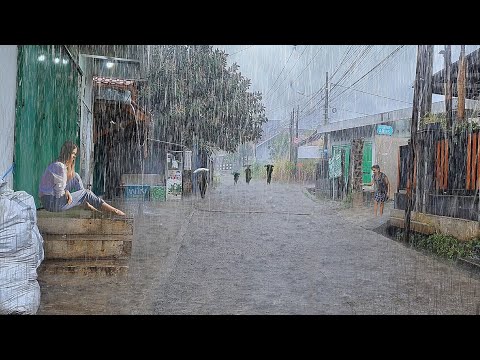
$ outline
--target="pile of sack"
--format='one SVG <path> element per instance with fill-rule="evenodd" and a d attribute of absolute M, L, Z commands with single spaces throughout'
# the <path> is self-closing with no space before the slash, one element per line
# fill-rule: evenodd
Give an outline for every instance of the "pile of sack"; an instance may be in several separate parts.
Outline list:
<path fill-rule="evenodd" d="M 37 270 L 44 258 L 43 239 L 37 226 L 36 208 L 33 196 L 23 191 L 14 191 L 8 188 L 6 182 L 0 178 L 0 314 L 36 314 L 40 304 L 40 289 L 37 279 Z"/>

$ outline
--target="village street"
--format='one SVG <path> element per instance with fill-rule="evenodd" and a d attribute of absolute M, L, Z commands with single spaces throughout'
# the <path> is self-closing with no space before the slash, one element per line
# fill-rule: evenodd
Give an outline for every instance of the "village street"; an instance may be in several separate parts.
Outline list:
<path fill-rule="evenodd" d="M 306 191 L 306 185 L 273 183 L 269 185 L 259 180 L 246 184 L 243 177 L 235 186 L 231 176 L 225 176 L 214 189 L 208 188 L 205 200 L 193 195 L 177 202 L 126 202 L 120 206 L 136 219 L 132 253 L 127 274 L 110 275 L 51 274 L 40 271 L 41 303 L 38 314 L 410 314 L 475 314 L 480 298 L 480 279 L 456 266 L 414 250 L 373 230 L 386 221 L 387 213 L 381 218 L 373 219 L 371 209 L 345 209 L 342 203 L 318 200 Z"/>

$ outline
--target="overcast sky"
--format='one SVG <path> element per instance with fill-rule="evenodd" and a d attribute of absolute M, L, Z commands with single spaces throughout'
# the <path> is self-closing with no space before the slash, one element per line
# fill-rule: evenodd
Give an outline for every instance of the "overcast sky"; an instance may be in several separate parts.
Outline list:
<path fill-rule="evenodd" d="M 413 99 L 413 85 L 415 74 L 417 45 L 411 45 L 274 45 L 213 45 L 229 54 L 228 60 L 230 64 L 235 62 L 240 66 L 239 71 L 252 82 L 251 91 L 260 91 L 264 96 L 263 102 L 266 107 L 267 117 L 272 120 L 285 120 L 288 124 L 289 115 L 293 108 L 300 108 L 300 118 L 305 127 L 314 127 L 324 120 L 324 104 L 326 72 L 329 73 L 330 88 L 329 101 L 329 121 L 333 122 L 402 108 L 410 107 Z M 434 51 L 434 73 L 443 68 L 443 56 L 439 52 L 445 45 L 436 45 Z M 460 45 L 452 45 L 452 62 L 458 61 Z M 480 47 L 476 45 L 466 45 L 467 54 Z M 435 95 L 433 101 L 443 100 L 442 96 Z"/>

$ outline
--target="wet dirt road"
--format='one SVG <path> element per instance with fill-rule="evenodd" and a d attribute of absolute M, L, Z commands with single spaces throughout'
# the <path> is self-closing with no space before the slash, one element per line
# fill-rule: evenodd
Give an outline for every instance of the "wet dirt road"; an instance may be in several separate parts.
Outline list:
<path fill-rule="evenodd" d="M 42 292 L 41 304 L 38 314 L 475 314 L 480 298 L 480 279 L 450 264 L 420 253 L 373 231 L 369 226 L 370 208 L 353 212 L 344 211 L 339 204 L 314 199 L 305 191 L 305 186 L 253 181 L 248 185 L 241 181 L 234 187 L 233 178 L 225 177 L 220 185 L 207 191 L 206 199 L 193 196 L 178 202 L 158 203 L 126 203 L 124 208 L 135 217 L 135 231 L 132 254 L 127 275 L 104 276 L 40 273 L 39 279 Z"/>

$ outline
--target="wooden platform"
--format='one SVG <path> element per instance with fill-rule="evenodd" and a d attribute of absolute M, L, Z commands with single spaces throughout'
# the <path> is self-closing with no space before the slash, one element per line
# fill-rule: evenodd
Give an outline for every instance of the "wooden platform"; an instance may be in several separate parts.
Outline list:
<path fill-rule="evenodd" d="M 58 260 L 45 260 L 41 265 L 39 269 L 39 273 L 52 274 L 67 274 L 90 275 L 105 275 L 109 276 L 118 275 L 125 275 L 128 271 L 128 260 L 102 260 L 92 261 L 70 260 L 66 261 Z"/>
<path fill-rule="evenodd" d="M 108 214 L 98 213 L 81 209 L 73 209 L 65 212 L 54 213 L 43 210 L 37 211 L 37 224 L 44 240 L 45 264 L 52 265 L 54 261 L 59 261 L 54 266 L 57 270 L 62 267 L 68 272 L 82 272 L 86 269 L 98 268 L 103 266 L 107 268 L 126 266 L 125 261 L 129 259 L 132 251 L 133 229 L 133 218 L 115 217 Z M 115 271 L 108 270 L 106 273 Z M 121 266 L 119 261 L 123 261 Z M 84 270 L 79 270 L 83 266 Z"/>

